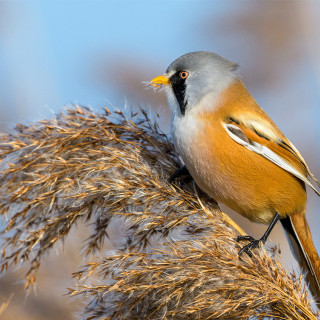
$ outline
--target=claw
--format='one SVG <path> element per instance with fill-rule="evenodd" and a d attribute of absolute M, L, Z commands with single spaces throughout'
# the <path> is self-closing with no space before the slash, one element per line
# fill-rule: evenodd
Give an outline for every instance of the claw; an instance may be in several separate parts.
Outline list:
<path fill-rule="evenodd" d="M 260 244 L 260 242 L 264 242 L 263 241 L 259 239 L 260 240 L 254 240 L 252 241 L 241 249 L 238 254 L 240 257 L 244 252 L 247 253 L 251 258 L 252 256 L 252 252 L 251 254 L 252 249 L 259 248 Z"/>
<path fill-rule="evenodd" d="M 191 181 L 192 179 L 192 178 L 186 166 L 184 166 L 180 168 L 176 170 L 176 171 L 173 175 L 172 174 L 168 180 L 170 184 L 171 183 L 175 180 L 175 179 L 180 178 L 183 176 L 184 176 L 183 182 L 187 183 Z"/>
<path fill-rule="evenodd" d="M 260 242 L 264 245 L 271 231 L 278 220 L 279 220 L 280 216 L 278 213 L 276 213 L 273 219 L 268 228 L 264 234 L 259 240 L 255 240 L 253 237 L 249 236 L 238 236 L 237 239 L 238 242 L 243 240 L 247 240 L 251 242 L 250 243 L 243 247 L 238 253 L 239 257 L 241 256 L 243 252 L 247 253 L 250 257 L 251 256 L 253 255 L 251 253 L 252 249 L 259 248 L 260 244 Z"/>
<path fill-rule="evenodd" d="M 238 236 L 236 240 L 238 242 L 245 241 L 249 241 L 251 242 L 257 240 L 255 239 L 251 236 L 247 236 L 249 235 L 245 236 Z"/>

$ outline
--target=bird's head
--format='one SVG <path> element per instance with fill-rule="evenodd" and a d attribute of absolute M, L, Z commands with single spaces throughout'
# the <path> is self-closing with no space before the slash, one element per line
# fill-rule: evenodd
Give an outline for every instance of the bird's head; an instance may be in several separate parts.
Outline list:
<path fill-rule="evenodd" d="M 174 114 L 182 116 L 187 112 L 198 105 L 203 98 L 209 94 L 217 96 L 232 83 L 236 76 L 234 71 L 237 69 L 237 64 L 233 63 L 214 53 L 202 51 L 198 51 L 185 54 L 181 56 L 170 64 L 166 71 L 166 73 L 153 79 L 150 84 L 156 87 L 164 87 L 167 94 L 170 106 Z"/>

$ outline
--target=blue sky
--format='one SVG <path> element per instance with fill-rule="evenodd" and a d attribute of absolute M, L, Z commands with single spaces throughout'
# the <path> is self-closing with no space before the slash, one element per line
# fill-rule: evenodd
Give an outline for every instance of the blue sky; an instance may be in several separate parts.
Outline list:
<path fill-rule="evenodd" d="M 121 54 L 132 58 L 147 59 L 164 66 L 182 53 L 203 48 L 202 40 L 195 36 L 194 22 L 201 19 L 212 5 L 206 1 L 164 1 L 158 2 L 142 1 L 25 1 L 2 1 L 4 18 L 2 33 L 0 33 L 0 80 L 2 101 L 6 101 L 0 106 L 8 111 L 8 105 L 13 116 L 8 117 L 14 121 L 38 119 L 48 114 L 49 108 L 57 112 L 64 104 L 77 103 L 94 106 L 105 104 L 107 99 L 115 103 L 117 99 L 111 89 L 99 90 L 91 85 L 89 71 L 96 56 L 101 51 L 106 58 L 110 55 L 111 64 L 114 56 Z M 16 95 L 21 95 L 21 102 Z"/>
<path fill-rule="evenodd" d="M 245 5 L 249 6 L 252 1 L 245 0 L 232 5 L 228 2 L 220 0 L 210 1 L 193 0 L 159 1 L 90 0 L 85 1 L 9 0 L 0 2 L 0 16 L 2 11 L 0 30 L 0 98 L 0 109 L 10 112 L 9 121 L 30 121 L 50 114 L 50 109 L 56 112 L 64 105 L 74 103 L 96 106 L 111 102 L 117 104 L 123 103 L 127 93 L 115 90 L 112 83 L 103 87 L 95 85 L 92 72 L 92 68 L 98 56 L 103 56 L 111 65 L 117 57 L 154 65 L 162 72 L 171 61 L 187 51 L 208 50 L 215 51 L 242 64 L 241 72 L 245 76 L 248 71 L 246 65 L 250 59 L 256 59 L 259 54 L 256 48 L 260 44 L 248 35 L 235 31 L 226 35 L 223 31 L 224 25 L 228 26 L 229 20 Z M 260 89 L 258 98 L 264 99 L 264 95 L 269 93 Z M 314 99 L 319 99 L 317 93 L 318 85 L 310 93 L 315 95 Z M 212 20 L 214 30 L 208 30 Z M 295 75 L 287 79 L 288 84 Z M 311 73 L 307 71 L 309 82 Z M 309 67 L 306 62 L 305 71 Z"/>
<path fill-rule="evenodd" d="M 5 116 L 0 122 L 30 121 L 48 116 L 52 111 L 57 112 L 70 103 L 78 103 L 95 107 L 103 105 L 109 101 L 118 105 L 124 104 L 125 99 L 131 99 L 127 91 L 116 89 L 111 79 L 104 86 L 96 84 L 93 69 L 97 59 L 101 57 L 111 65 L 117 60 L 131 61 L 133 65 L 137 61 L 146 67 L 150 65 L 162 72 L 173 59 L 186 52 L 197 50 L 207 50 L 214 51 L 242 64 L 241 73 L 245 79 L 248 72 L 254 73 L 262 79 L 264 74 L 250 67 L 250 60 L 259 59 L 259 39 L 252 38 L 251 34 L 241 33 L 236 29 L 226 32 L 225 28 L 230 28 L 230 21 L 245 8 L 249 8 L 253 1 L 243 0 L 231 5 L 229 1 L 217 0 L 210 1 L 196 0 L 156 1 L 92 0 L 83 1 L 13 0 L 1 0 L 0 6 L 0 108 Z M 308 105 L 319 104 L 318 83 L 313 79 L 315 75 L 308 64 L 309 58 L 306 51 L 306 62 L 303 69 L 306 74 L 304 84 L 308 81 L 310 90 L 307 94 L 309 98 Z M 281 94 L 270 95 L 269 91 L 256 88 L 254 82 L 250 89 L 254 89 L 256 98 L 267 105 L 277 103 L 278 98 L 283 104 Z M 302 86 L 302 81 L 294 83 L 295 77 L 301 77 L 301 70 L 287 77 L 284 87 Z M 146 72 L 141 80 L 148 80 L 151 74 Z M 296 90 L 291 90 L 290 96 L 296 95 Z M 303 43 L 303 38 L 296 41 Z M 282 71 L 275 69 L 274 73 Z"/>

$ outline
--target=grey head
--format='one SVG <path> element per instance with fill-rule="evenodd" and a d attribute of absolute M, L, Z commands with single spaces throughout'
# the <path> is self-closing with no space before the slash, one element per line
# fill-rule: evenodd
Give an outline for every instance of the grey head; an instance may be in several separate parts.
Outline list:
<path fill-rule="evenodd" d="M 185 54 L 181 56 L 170 64 L 166 71 L 166 75 L 169 79 L 171 85 L 166 88 L 168 98 L 171 109 L 175 115 L 183 115 L 195 106 L 205 96 L 210 93 L 216 93 L 218 94 L 229 85 L 236 77 L 235 70 L 237 69 L 238 65 L 214 53 L 203 51 L 198 51 Z"/>

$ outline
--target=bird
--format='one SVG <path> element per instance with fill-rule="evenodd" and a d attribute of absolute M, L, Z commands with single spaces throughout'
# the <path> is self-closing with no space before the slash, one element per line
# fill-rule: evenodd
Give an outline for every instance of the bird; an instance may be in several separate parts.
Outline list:
<path fill-rule="evenodd" d="M 171 63 L 164 74 L 153 79 L 150 84 L 157 88 L 163 88 L 166 93 L 171 112 L 171 133 L 174 146 L 186 166 L 179 171 L 188 171 L 199 188 L 216 201 L 224 204 L 254 222 L 268 225 L 267 230 L 259 240 L 249 236 L 239 236 L 238 241 L 247 240 L 251 241 L 238 252 L 240 256 L 245 253 L 250 255 L 252 250 L 265 243 L 274 225 L 280 220 L 294 255 L 303 269 L 307 271 L 306 278 L 311 293 L 318 306 L 320 305 L 320 258 L 314 245 L 306 217 L 306 186 L 310 187 L 320 196 L 319 190 L 320 184 L 310 170 L 301 154 L 254 99 L 241 80 L 238 72 L 239 66 L 215 53 L 204 51 L 197 51 L 182 55 Z"/>

